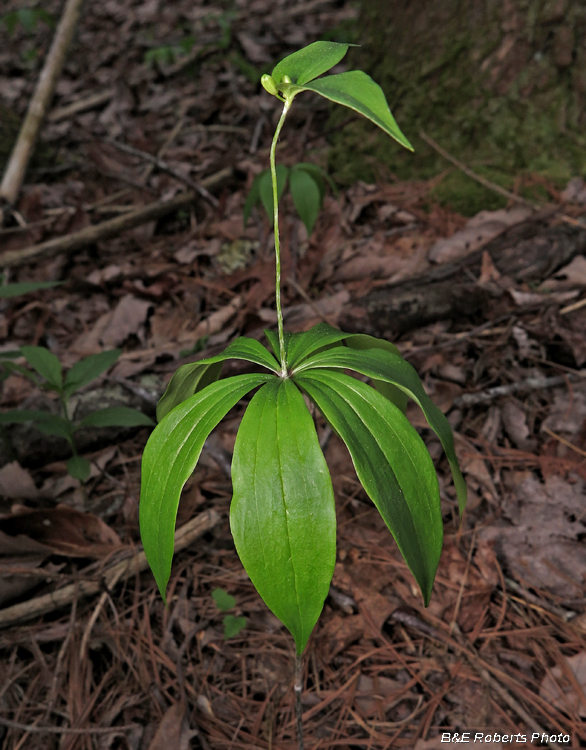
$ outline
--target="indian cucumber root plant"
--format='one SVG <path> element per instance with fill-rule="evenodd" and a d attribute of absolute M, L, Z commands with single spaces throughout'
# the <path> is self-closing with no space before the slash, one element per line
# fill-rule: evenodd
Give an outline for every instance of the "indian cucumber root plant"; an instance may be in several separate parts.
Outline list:
<path fill-rule="evenodd" d="M 419 586 L 425 605 L 429 603 L 442 545 L 443 534 L 439 487 L 434 465 L 421 437 L 404 415 L 408 398 L 415 400 L 439 438 L 449 460 L 461 512 L 466 502 L 466 487 L 457 462 L 451 429 L 444 415 L 429 399 L 415 370 L 390 342 L 359 334 L 347 334 L 322 322 L 304 333 L 284 332 L 280 293 L 280 262 L 276 146 L 283 124 L 296 95 L 309 90 L 364 115 L 402 145 L 413 150 L 393 118 L 381 88 L 364 72 L 353 71 L 317 78 L 341 61 L 350 45 L 319 41 L 283 59 L 262 81 L 264 88 L 284 103 L 270 151 L 275 239 L 277 332 L 265 331 L 272 352 L 250 337 L 239 337 L 221 354 L 178 368 L 156 410 L 159 422 L 143 451 L 140 526 L 145 552 L 163 598 L 171 571 L 176 518 L 181 490 L 193 472 L 207 436 L 244 396 L 256 389 L 239 427 L 232 460 L 233 496 L 230 509 L 230 526 L 238 555 L 261 598 L 293 635 L 297 652 L 296 688 L 299 743 L 302 748 L 300 658 L 323 608 L 333 574 L 336 556 L 336 515 L 331 478 L 304 395 L 309 398 L 349 450 L 359 480 L 383 518 Z M 265 371 L 219 379 L 223 361 L 232 358 L 244 360 L 263 367 Z M 370 378 L 371 385 L 344 373 L 347 369 Z"/>

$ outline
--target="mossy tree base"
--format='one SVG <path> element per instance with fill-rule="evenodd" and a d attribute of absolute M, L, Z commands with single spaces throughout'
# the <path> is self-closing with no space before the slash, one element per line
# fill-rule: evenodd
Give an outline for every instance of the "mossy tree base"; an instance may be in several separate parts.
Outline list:
<path fill-rule="evenodd" d="M 416 147 L 416 155 L 409 154 L 376 133 L 374 128 L 361 120 L 351 123 L 335 139 L 329 166 L 340 183 L 349 184 L 360 178 L 368 181 L 394 174 L 401 179 L 432 177 L 450 166 L 417 135 L 422 128 L 447 150 L 486 177 L 510 189 L 518 175 L 535 172 L 561 186 L 571 176 L 586 174 L 586 0 L 508 0 L 502 4 L 484 0 L 424 0 L 415 4 L 409 0 L 363 0 L 357 40 L 362 46 L 352 50 L 351 67 L 362 67 L 382 85 L 399 125 Z M 437 198 L 469 216 L 482 208 L 498 208 L 505 200 L 475 186 L 470 179 L 458 173 L 438 188 Z M 335 120 L 347 117 L 346 113 L 334 112 Z"/>

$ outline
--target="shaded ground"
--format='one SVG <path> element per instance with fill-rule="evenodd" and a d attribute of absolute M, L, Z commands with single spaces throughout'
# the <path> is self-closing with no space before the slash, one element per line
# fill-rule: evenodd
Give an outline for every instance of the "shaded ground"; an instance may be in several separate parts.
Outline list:
<path fill-rule="evenodd" d="M 461 528 L 445 459 L 415 410 L 408 412 L 429 446 L 440 475 L 446 541 L 431 606 L 424 610 L 408 570 L 355 476 L 348 454 L 317 418 L 338 502 L 338 560 L 331 593 L 306 654 L 304 704 L 307 748 L 439 748 L 442 732 L 469 732 L 517 736 L 514 747 L 529 746 L 531 733 L 571 736 L 559 746 L 586 747 L 584 550 L 586 461 L 585 307 L 578 305 L 586 286 L 585 245 L 578 235 L 575 258 L 567 270 L 552 269 L 547 283 L 522 283 L 499 275 L 488 253 L 476 282 L 494 291 L 494 306 L 473 319 L 449 320 L 405 332 L 396 343 L 419 371 L 432 397 L 449 416 L 469 488 L 469 507 Z M 218 206 L 198 200 L 191 208 L 75 252 L 11 270 L 10 280 L 66 280 L 56 289 L 1 303 L 0 327 L 5 345 L 44 344 L 69 367 L 83 355 L 121 346 L 125 353 L 91 397 L 103 403 L 118 399 L 150 411 L 177 364 L 216 353 L 238 333 L 262 338 L 262 328 L 274 327 L 274 275 L 269 222 L 258 213 L 243 231 L 242 208 L 252 177 L 267 166 L 274 103 L 251 80 L 279 57 L 352 21 L 354 9 L 333 2 L 270 6 L 261 0 L 228 10 L 211 5 L 106 2 L 88 7 L 42 138 L 54 151 L 54 161 L 31 175 L 18 208 L 28 226 L 0 230 L 2 250 L 17 250 L 183 191 L 182 182 L 105 142 L 110 138 L 163 158 L 192 182 L 229 169 L 211 189 Z M 83 487 L 65 474 L 65 451 L 41 465 L 47 439 L 21 427 L 11 430 L 12 449 L 26 469 L 5 456 L 0 470 L 2 579 L 0 694 L 0 746 L 7 749 L 295 748 L 292 641 L 255 593 L 236 556 L 228 527 L 230 455 L 243 407 L 239 405 L 211 438 L 181 503 L 178 528 L 201 515 L 209 524 L 175 559 L 166 611 L 149 573 L 137 573 L 139 464 L 148 431 L 98 435 L 86 454 L 94 463 L 93 478 Z M 338 197 L 328 196 L 311 239 L 285 201 L 283 299 L 288 330 L 303 330 L 324 319 L 333 324 L 358 309 L 360 296 L 473 250 L 511 222 L 512 213 L 478 218 L 473 226 L 429 198 L 434 182 L 392 182 L 389 177 L 376 186 L 357 184 Z M 35 79 L 27 70 L 34 48 L 41 58 L 51 34 L 41 23 L 35 36 L 1 34 L 0 89 L 6 104 L 22 115 Z M 284 133 L 278 156 L 286 165 L 302 159 L 326 164 L 328 110 L 321 103 L 298 99 Z M 26 379 L 13 375 L 2 384 L 2 409 L 30 406 L 39 395 Z M 586 200 L 582 183 L 566 191 L 563 212 L 546 221 L 579 227 Z M 246 628 L 225 641 L 224 618 L 211 593 L 221 587 L 237 600 L 229 614 L 246 617 Z M 462 396 L 520 382 L 526 387 L 470 404 Z M 102 91 L 102 103 L 73 114 L 58 110 Z M 189 66 L 179 43 L 191 33 L 200 45 Z M 528 378 L 560 376 L 566 380 L 530 385 Z M 224 376 L 245 371 L 237 362 L 225 368 Z M 111 568 L 126 556 L 132 567 Z"/>

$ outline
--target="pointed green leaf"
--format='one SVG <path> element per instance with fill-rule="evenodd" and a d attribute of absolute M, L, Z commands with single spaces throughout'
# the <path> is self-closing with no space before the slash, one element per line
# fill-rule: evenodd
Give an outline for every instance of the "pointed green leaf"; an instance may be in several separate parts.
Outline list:
<path fill-rule="evenodd" d="M 46 435 L 60 437 L 66 439 L 73 447 L 73 426 L 70 421 L 61 417 L 54 415 L 49 415 L 47 418 L 37 421 L 36 424 L 37 429 Z"/>
<path fill-rule="evenodd" d="M 359 480 L 381 514 L 419 586 L 426 606 L 429 602 L 442 545 L 443 530 L 440 506 L 439 486 L 433 462 L 421 438 L 399 409 L 369 385 L 342 373 L 322 370 L 307 370 L 294 381 L 304 389 L 346 444 L 351 455 Z"/>
<path fill-rule="evenodd" d="M 26 294 L 31 292 L 55 287 L 63 283 L 58 281 L 56 282 L 22 282 L 12 283 L 0 286 L 0 299 L 5 299 Z"/>
<path fill-rule="evenodd" d="M 322 197 L 322 202 L 325 195 L 325 182 L 327 182 L 331 189 L 333 194 L 337 196 L 338 192 L 336 185 L 326 171 L 317 165 L 312 163 L 301 162 L 293 166 L 290 170 L 302 170 L 308 172 L 314 179 L 320 188 L 320 192 Z"/>
<path fill-rule="evenodd" d="M 223 588 L 217 588 L 212 591 L 212 597 L 217 607 L 221 611 L 226 611 L 231 609 L 235 607 L 236 603 L 235 598 L 227 593 Z"/>
<path fill-rule="evenodd" d="M 87 459 L 81 456 L 74 456 L 68 460 L 67 465 L 68 474 L 83 483 L 89 478 L 91 471 L 91 464 Z"/>
<path fill-rule="evenodd" d="M 398 126 L 389 108 L 383 90 L 368 75 L 361 71 L 350 71 L 343 73 L 325 77 L 302 86 L 291 86 L 291 92 L 306 90 L 313 91 L 334 102 L 347 107 L 361 114 L 374 123 L 403 146 L 413 152 L 413 148 Z"/>
<path fill-rule="evenodd" d="M 288 349 L 288 366 L 295 369 L 303 360 L 318 350 L 322 348 L 341 341 L 350 335 L 339 330 L 324 322 L 321 322 L 306 332 L 296 333 L 291 336 Z"/>
<path fill-rule="evenodd" d="M 243 211 L 243 226 L 246 227 L 252 210 L 260 201 L 260 187 L 259 189 L 261 175 L 257 175 L 254 179 L 249 193 L 246 199 Z"/>
<path fill-rule="evenodd" d="M 290 178 L 290 188 L 292 197 L 296 208 L 307 230 L 308 235 L 311 235 L 321 204 L 321 199 L 319 187 L 313 177 L 305 171 L 301 170 L 291 171 Z"/>
<path fill-rule="evenodd" d="M 347 347 L 360 351 L 376 348 L 384 349 L 396 355 L 401 356 L 398 348 L 390 342 L 364 334 L 357 334 L 348 337 L 345 342 Z M 408 398 L 406 393 L 393 384 L 380 380 L 372 379 L 373 386 L 383 395 L 390 400 L 405 414 L 407 408 Z"/>
<path fill-rule="evenodd" d="M 270 170 L 266 170 L 260 175 L 259 188 L 260 199 L 272 225 L 274 218 L 274 213 L 273 209 L 274 205 L 272 183 L 272 179 Z M 283 164 L 276 164 L 277 189 L 278 201 L 279 202 L 285 189 L 289 170 Z"/>
<path fill-rule="evenodd" d="M 50 385 L 56 389 L 60 389 L 62 385 L 62 367 L 58 358 L 46 348 L 35 346 L 23 346 L 20 351 L 27 361 Z"/>
<path fill-rule="evenodd" d="M 240 359 L 260 365 L 276 373 L 281 372 L 277 361 L 266 348 L 255 339 L 240 336 L 218 355 L 182 366 L 176 371 L 168 385 L 166 390 L 157 407 L 157 418 L 160 422 L 173 408 L 195 393 L 201 391 L 211 383 L 216 381 L 220 374 L 222 362 L 228 359 Z"/>
<path fill-rule="evenodd" d="M 322 352 L 302 362 L 297 368 L 297 373 L 316 368 L 335 368 L 350 369 L 374 379 L 393 384 L 403 391 L 420 406 L 431 428 L 439 437 L 449 462 L 458 499 L 460 513 L 464 512 L 467 496 L 467 488 L 461 473 L 455 451 L 452 430 L 446 418 L 425 392 L 424 388 L 414 368 L 399 356 L 379 348 L 373 348 L 358 352 L 344 346 L 333 350 Z"/>
<path fill-rule="evenodd" d="M 174 532 L 179 500 L 183 486 L 194 470 L 205 441 L 211 432 L 228 412 L 248 392 L 274 377 L 267 374 L 247 374 L 225 379 L 211 384 L 203 391 L 192 396 L 174 409 L 161 421 L 150 436 L 143 453 L 141 479 L 141 496 L 139 509 L 140 531 L 145 553 L 163 598 L 170 574 L 174 543 Z"/>
<path fill-rule="evenodd" d="M 278 63 L 272 72 L 272 77 L 277 85 L 282 81 L 284 76 L 288 76 L 293 83 L 300 84 L 306 83 L 326 72 L 343 59 L 350 45 L 332 42 L 318 41 L 288 56 Z"/>
<path fill-rule="evenodd" d="M 74 364 L 66 374 L 64 382 L 64 392 L 67 397 L 74 392 L 92 381 L 115 364 L 122 352 L 122 349 L 115 349 L 88 356 Z"/>
<path fill-rule="evenodd" d="M 163 395 L 158 403 L 156 414 L 159 423 L 171 410 L 191 396 L 200 391 L 213 382 L 217 381 L 220 375 L 223 363 L 205 364 L 197 362 L 183 365 L 174 373 Z"/>
<path fill-rule="evenodd" d="M 49 419 L 54 416 L 48 412 L 37 410 L 11 410 L 9 411 L 0 413 L 0 425 L 10 424 L 25 423 L 30 421 L 39 422 Z"/>
<path fill-rule="evenodd" d="M 226 640 L 237 635 L 247 626 L 247 618 L 242 616 L 237 617 L 233 615 L 228 615 L 223 618 L 224 630 L 224 637 Z"/>
<path fill-rule="evenodd" d="M 302 652 L 322 610 L 334 570 L 336 517 L 331 479 L 317 436 L 313 421 L 299 390 L 291 381 L 278 379 L 267 383 L 251 400 L 238 431 L 232 464 L 233 496 L 230 511 L 230 523 L 237 551 L 248 574 L 266 604 L 293 634 L 298 653 Z"/>
<path fill-rule="evenodd" d="M 152 419 L 142 412 L 136 409 L 128 407 L 121 406 L 119 407 L 112 407 L 90 413 L 79 422 L 75 429 L 83 428 L 122 427 L 145 426 L 156 426 Z"/>

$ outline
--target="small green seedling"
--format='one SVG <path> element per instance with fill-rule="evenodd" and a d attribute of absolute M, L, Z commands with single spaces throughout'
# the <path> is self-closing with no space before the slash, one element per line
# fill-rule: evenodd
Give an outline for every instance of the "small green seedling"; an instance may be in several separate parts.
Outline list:
<path fill-rule="evenodd" d="M 66 439 L 71 447 L 73 455 L 66 464 L 69 474 L 83 482 L 89 477 L 91 469 L 90 461 L 78 454 L 75 441 L 75 433 L 81 428 L 96 428 L 118 426 L 154 426 L 152 420 L 140 411 L 127 407 L 112 407 L 94 411 L 75 423 L 68 414 L 68 401 L 72 394 L 92 381 L 112 366 L 121 354 L 121 350 L 116 349 L 89 356 L 79 361 L 64 374 L 59 359 L 44 347 L 32 346 L 20 347 L 19 355 L 23 356 L 35 372 L 13 362 L 1 362 L 2 367 L 9 372 L 18 372 L 28 378 L 38 386 L 57 393 L 61 403 L 61 416 L 38 410 L 12 410 L 0 414 L 0 425 L 30 422 L 34 422 L 38 429 L 46 435 L 60 437 Z"/>
<path fill-rule="evenodd" d="M 4 24 L 11 35 L 15 32 L 16 28 L 20 24 L 28 35 L 35 33 L 38 22 L 42 21 L 50 27 L 54 29 L 55 23 L 53 16 L 42 8 L 20 8 L 20 9 L 9 12 L 0 19 Z"/>
<path fill-rule="evenodd" d="M 300 163 L 289 169 L 283 165 L 276 165 L 277 185 L 277 195 L 279 201 L 288 183 L 295 207 L 307 230 L 308 235 L 310 235 L 324 200 L 327 182 L 335 194 L 337 192 L 332 180 L 321 167 L 310 163 Z M 271 223 L 274 223 L 272 181 L 271 170 L 267 169 L 255 177 L 244 206 L 243 215 L 244 226 L 246 226 L 253 208 L 259 205 L 263 206 Z"/>
<path fill-rule="evenodd" d="M 336 516 L 331 478 L 304 395 L 309 398 L 349 450 L 360 482 L 380 513 L 421 590 L 425 606 L 429 603 L 442 545 L 443 532 L 439 487 L 434 464 L 420 436 L 405 416 L 407 397 L 415 400 L 444 447 L 451 468 L 461 512 L 466 503 L 466 487 L 456 459 L 452 431 L 446 418 L 428 397 L 417 374 L 391 343 L 362 334 L 347 334 L 323 322 L 304 333 L 284 333 L 280 291 L 281 271 L 278 213 L 278 174 L 275 162 L 276 144 L 288 111 L 297 95 L 309 90 L 364 115 L 403 146 L 413 150 L 393 118 L 381 88 L 364 72 L 354 71 L 317 78 L 341 61 L 350 45 L 319 41 L 283 59 L 262 81 L 263 87 L 285 105 L 270 150 L 276 266 L 276 303 L 278 332 L 265 331 L 272 353 L 253 338 L 239 337 L 223 353 L 178 368 L 157 408 L 158 425 L 152 433 L 143 453 L 140 510 L 140 527 L 145 552 L 163 598 L 170 576 L 176 519 L 181 490 L 196 466 L 207 436 L 242 398 L 257 389 L 245 412 L 235 442 L 232 465 L 233 496 L 230 509 L 230 526 L 238 554 L 259 595 L 293 635 L 297 649 L 296 704 L 301 748 L 301 657 L 328 594 L 336 557 Z M 248 373 L 219 380 L 223 360 L 241 359 L 266 368 L 264 373 Z M 348 369 L 371 379 L 372 386 L 345 373 Z"/>
<path fill-rule="evenodd" d="M 224 629 L 224 636 L 225 640 L 236 636 L 247 626 L 247 618 L 242 616 L 237 617 L 228 613 L 223 619 Z M 212 597 L 218 609 L 223 612 L 228 611 L 236 606 L 236 602 L 235 598 L 228 594 L 224 589 L 217 588 L 212 591 Z"/>
<path fill-rule="evenodd" d="M 149 64 L 170 65 L 174 63 L 182 57 L 190 53 L 195 43 L 195 36 L 189 36 L 182 39 L 177 45 L 165 45 L 153 48 L 147 52 L 144 57 L 144 63 Z"/>

